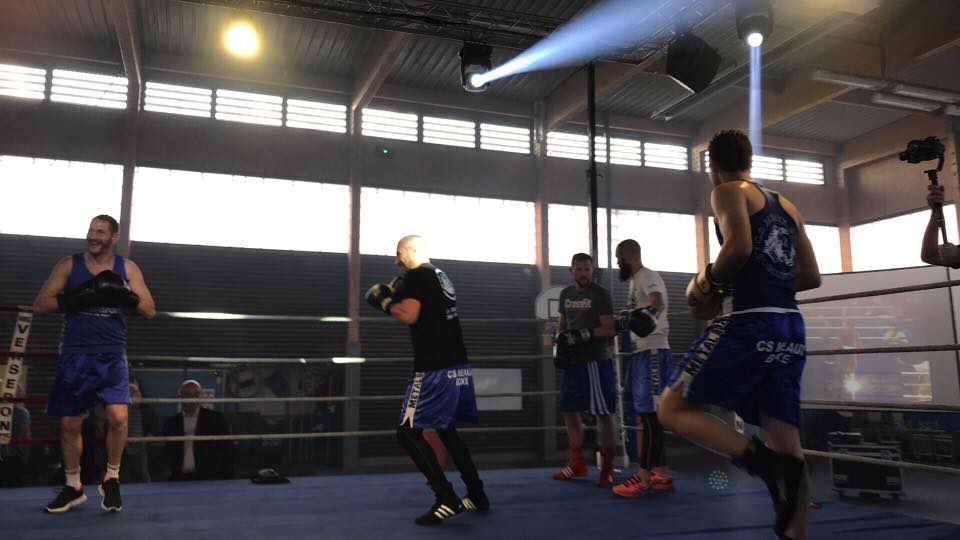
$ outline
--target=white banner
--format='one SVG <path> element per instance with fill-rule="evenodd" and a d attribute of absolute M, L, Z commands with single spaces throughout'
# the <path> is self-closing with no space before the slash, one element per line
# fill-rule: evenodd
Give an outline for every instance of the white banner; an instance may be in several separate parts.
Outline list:
<path fill-rule="evenodd" d="M 23 370 L 23 357 L 18 355 L 12 355 L 8 357 L 0 394 L 4 398 L 13 398 Z M 25 353 L 29 333 L 32 323 L 32 313 L 26 312 L 18 313 L 10 348 L 10 353 Z M 0 403 L 0 444 L 7 444 L 11 441 L 14 403 L 5 401 Z"/>

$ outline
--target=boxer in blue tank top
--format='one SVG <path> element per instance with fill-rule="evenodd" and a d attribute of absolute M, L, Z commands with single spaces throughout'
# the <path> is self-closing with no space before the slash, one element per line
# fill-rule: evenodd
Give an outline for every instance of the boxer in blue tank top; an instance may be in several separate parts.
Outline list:
<path fill-rule="evenodd" d="M 117 220 L 102 214 L 91 221 L 86 238 L 88 250 L 59 260 L 32 305 L 35 313 L 65 311 L 57 370 L 47 407 L 49 416 L 60 417 L 63 461 L 67 484 L 45 510 L 49 513 L 65 512 L 87 500 L 80 481 L 80 456 L 82 452 L 81 425 L 88 410 L 99 402 L 105 405 L 109 428 L 107 438 L 107 472 L 98 490 L 102 497 L 101 508 L 114 513 L 122 508 L 119 486 L 119 469 L 127 434 L 127 407 L 130 402 L 127 367 L 125 309 L 135 310 L 146 318 L 153 318 L 156 313 L 155 305 L 139 268 L 130 260 L 114 254 L 113 249 L 119 240 Z"/>
<path fill-rule="evenodd" d="M 821 280 L 812 245 L 805 232 L 803 218 L 795 206 L 784 197 L 751 181 L 752 148 L 748 137 L 737 130 L 718 133 L 709 145 L 710 175 L 715 187 L 710 198 L 722 247 L 713 263 L 693 279 L 687 289 L 687 302 L 696 317 L 713 320 L 673 372 L 674 379 L 663 398 L 659 414 L 663 425 L 700 445 L 731 456 L 735 464 L 762 478 L 770 491 L 776 513 L 775 530 L 780 538 L 805 539 L 808 501 L 807 474 L 799 436 L 800 382 L 805 360 L 805 328 L 794 293 L 818 287 Z M 758 438 L 748 439 L 723 422 L 701 410 L 704 403 L 735 411 L 746 421 L 763 428 L 766 444 Z"/>

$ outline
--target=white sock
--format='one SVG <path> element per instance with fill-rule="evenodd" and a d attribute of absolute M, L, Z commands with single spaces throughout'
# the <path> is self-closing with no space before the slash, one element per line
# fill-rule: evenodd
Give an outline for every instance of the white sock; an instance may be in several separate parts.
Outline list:
<path fill-rule="evenodd" d="M 106 474 L 104 480 L 115 479 L 119 480 L 120 464 L 114 465 L 108 463 L 106 469 Z"/>
<path fill-rule="evenodd" d="M 83 489 L 80 478 L 80 468 L 79 466 L 75 469 L 65 469 L 66 482 L 64 483 L 68 486 L 72 487 L 77 490 Z"/>

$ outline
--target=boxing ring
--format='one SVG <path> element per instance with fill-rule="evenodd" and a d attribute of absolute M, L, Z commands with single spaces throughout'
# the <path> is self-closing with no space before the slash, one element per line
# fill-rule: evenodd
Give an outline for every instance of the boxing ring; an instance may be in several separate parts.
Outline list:
<path fill-rule="evenodd" d="M 0 490 L 0 523 L 8 538 L 82 538 L 109 535 L 125 538 L 179 538 L 187 534 L 208 538 L 319 538 L 373 537 L 418 538 L 445 535 L 460 538 L 568 538 L 572 537 L 771 538 L 772 511 L 764 484 L 731 466 L 727 460 L 695 449 L 678 450 L 674 439 L 668 446 L 678 488 L 671 492 L 638 500 L 623 499 L 593 485 L 592 479 L 558 482 L 550 478 L 551 468 L 485 467 L 481 458 L 478 462 L 492 506 L 490 514 L 463 514 L 429 531 L 413 526 L 412 521 L 430 499 L 419 473 L 351 474 L 331 470 L 318 476 L 294 476 L 288 485 L 253 485 L 247 480 L 123 484 L 124 510 L 119 515 L 102 516 L 94 503 L 54 517 L 40 511 L 53 494 L 51 486 Z M 960 538 L 960 524 L 897 514 L 896 507 L 878 508 L 838 501 L 823 501 L 822 506 L 810 512 L 809 538 Z M 135 403 L 172 406 L 191 401 L 213 406 L 267 404 L 321 404 L 340 405 L 385 402 L 398 410 L 402 395 L 349 393 L 337 396 L 207 397 L 191 400 L 174 397 L 143 398 Z M 394 436 L 392 428 L 278 433 L 238 433 L 229 435 L 130 437 L 129 443 L 157 444 L 178 441 L 233 441 L 354 440 L 361 446 L 366 438 Z M 850 453 L 804 449 L 817 470 L 826 460 L 892 467 L 915 474 L 951 478 L 960 488 L 960 468 L 926 463 L 867 457 Z M 157 363 L 254 365 L 261 364 L 320 365 L 358 361 L 350 358 L 318 357 L 193 357 L 130 356 L 131 363 Z M 804 410 L 839 410 L 960 412 L 960 406 L 931 403 L 804 399 Z M 807 306 L 960 286 L 960 279 L 951 279 L 922 284 L 805 298 L 799 302 Z M 817 348 L 806 352 L 809 357 L 863 356 L 875 354 L 960 351 L 955 343 L 880 347 Z M 563 425 L 487 425 L 458 427 L 466 436 L 499 433 L 541 433 L 546 440 L 563 431 Z M 512 392 L 478 392 L 477 398 L 513 398 L 554 402 L 559 392 L 553 388 Z M 550 355 L 471 355 L 473 365 L 524 362 L 548 364 Z M 343 323 L 345 318 L 230 314 L 230 319 Z M 11 346 L 10 362 L 55 362 L 56 352 L 25 350 Z M 411 363 L 410 357 L 366 357 L 362 366 Z M 540 319 L 472 319 L 473 323 L 544 324 Z M 45 396 L 34 394 L 19 398 L 4 397 L 3 402 L 45 403 Z M 16 445 L 53 446 L 55 438 L 10 441 Z M 210 314 L 166 313 L 161 317 L 175 319 L 203 319 Z M 30 314 L 11 305 L 0 310 L 25 320 Z M 462 490 L 455 472 L 447 472 L 458 490 Z M 391 322 L 380 317 L 362 319 L 366 322 Z M 617 478 L 619 482 L 631 473 L 625 470 Z M 412 465 L 390 467 L 413 471 Z M 555 447 L 546 459 L 558 457 Z"/>

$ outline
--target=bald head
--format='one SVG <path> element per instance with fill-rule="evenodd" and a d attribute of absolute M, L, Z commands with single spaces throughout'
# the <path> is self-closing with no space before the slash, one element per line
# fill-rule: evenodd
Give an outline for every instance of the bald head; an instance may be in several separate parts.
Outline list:
<path fill-rule="evenodd" d="M 192 380 L 185 380 L 180 386 L 178 394 L 180 398 L 189 399 L 196 399 L 201 397 L 202 387 L 198 381 L 190 379 Z M 199 408 L 199 403 L 182 403 L 181 406 L 182 410 L 185 414 L 192 415 L 196 413 Z"/>
<path fill-rule="evenodd" d="M 430 262 L 427 249 L 426 242 L 423 238 L 417 235 L 409 235 L 400 239 L 397 245 L 396 258 L 396 264 L 401 268 L 407 270 L 411 270 Z"/>

